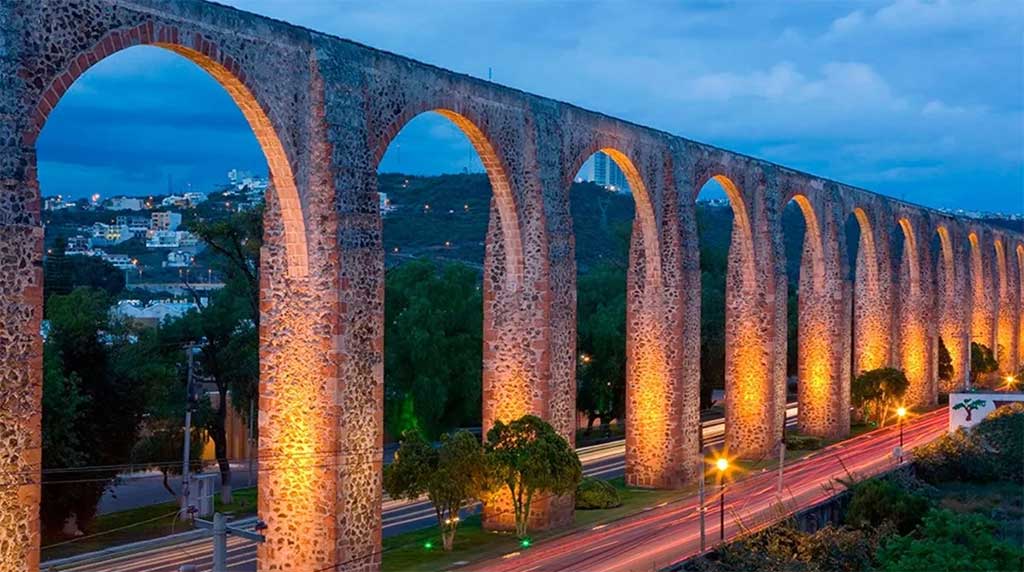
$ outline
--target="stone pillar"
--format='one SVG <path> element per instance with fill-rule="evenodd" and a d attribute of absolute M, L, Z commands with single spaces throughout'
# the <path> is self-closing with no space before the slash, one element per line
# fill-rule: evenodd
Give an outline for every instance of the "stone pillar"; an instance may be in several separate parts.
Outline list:
<path fill-rule="evenodd" d="M 834 440 L 849 434 L 850 383 L 849 338 L 850 302 L 842 272 L 843 265 L 840 257 L 845 242 L 840 239 L 844 220 L 838 210 L 834 212 L 826 205 L 818 206 L 802 194 L 794 198 L 803 212 L 806 223 L 798 293 L 798 429 L 804 433 Z"/>
<path fill-rule="evenodd" d="M 992 287 L 993 281 L 997 280 L 994 267 L 991 263 L 992 255 L 984 246 L 989 237 L 987 233 L 979 235 L 978 231 L 972 231 L 969 236 L 970 252 L 970 267 L 972 316 L 971 321 L 971 341 L 985 345 L 991 349 L 995 350 L 995 329 L 994 324 L 996 313 L 995 305 L 996 301 Z"/>
<path fill-rule="evenodd" d="M 1016 284 L 1007 260 L 1006 246 L 1003 237 L 994 239 L 994 253 L 997 307 L 996 332 L 996 345 L 994 349 L 999 366 L 1000 373 L 1005 375 L 1016 370 L 1017 353 L 1016 342 L 1016 304 L 1014 298 Z"/>
<path fill-rule="evenodd" d="M 944 226 L 939 226 L 938 232 L 940 239 L 940 249 L 935 270 L 936 283 L 934 312 L 937 319 L 937 333 L 949 353 L 954 370 L 952 378 L 946 382 L 939 380 L 939 391 L 947 394 L 961 389 L 965 386 L 970 362 L 970 329 L 969 325 L 970 307 L 964 302 L 969 299 L 966 268 L 969 260 L 966 248 L 967 242 L 965 236 L 958 240 L 952 239 L 959 233 L 953 233 Z M 935 359 L 938 360 L 937 343 Z"/>
<path fill-rule="evenodd" d="M 892 304 L 890 296 L 891 268 L 889 261 L 889 234 L 884 228 L 884 220 L 859 207 L 854 210 L 860 230 L 853 289 L 853 368 L 852 377 L 867 371 L 890 365 L 892 340 L 891 331 Z"/>
<path fill-rule="evenodd" d="M 1024 244 L 1016 243 L 1013 257 L 1017 278 L 1016 300 L 1017 318 L 1017 371 L 1024 365 Z M 1019 382 L 1024 384 L 1024 379 Z"/>
<path fill-rule="evenodd" d="M 727 175 L 717 177 L 730 199 L 734 215 L 726 279 L 726 311 L 725 402 L 726 448 L 730 454 L 750 458 L 762 458 L 774 453 L 781 440 L 785 398 L 786 324 L 786 280 L 782 252 L 782 238 L 772 230 L 779 228 L 781 213 L 781 196 L 776 184 L 766 184 L 764 173 L 751 165 L 720 167 Z"/>
<path fill-rule="evenodd" d="M 41 468 L 42 341 L 39 333 L 43 307 L 42 290 L 43 230 L 39 219 L 40 204 L 33 149 L 20 147 L 9 123 L 0 117 L 0 441 L 3 453 L 0 457 L 0 572 L 32 572 L 38 570 L 40 541 L 39 513 Z M 11 102 L 4 99 L 13 96 L 9 91 L 0 91 L 0 108 Z"/>
<path fill-rule="evenodd" d="M 278 202 L 271 190 L 268 197 L 260 274 L 261 293 L 260 358 L 258 513 L 268 528 L 264 531 L 267 541 L 258 545 L 258 568 L 262 571 L 302 571 L 329 567 L 337 563 L 335 549 L 337 537 L 334 522 L 337 465 L 342 456 L 335 450 L 338 408 L 336 401 L 337 383 L 332 331 L 337 321 L 337 299 L 319 287 L 315 275 L 298 278 L 287 275 L 283 227 Z"/>
<path fill-rule="evenodd" d="M 932 314 L 930 279 L 930 266 L 926 261 L 919 238 L 922 234 L 916 224 L 908 218 L 901 218 L 899 222 L 904 238 L 902 254 L 898 264 L 896 331 L 898 364 L 910 382 L 904 401 L 907 406 L 931 406 L 936 402 L 937 394 L 932 363 L 934 320 Z"/>

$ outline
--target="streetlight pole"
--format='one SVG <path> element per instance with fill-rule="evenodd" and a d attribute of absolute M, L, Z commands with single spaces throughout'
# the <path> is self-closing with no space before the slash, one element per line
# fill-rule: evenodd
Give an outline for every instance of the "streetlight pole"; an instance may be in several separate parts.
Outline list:
<path fill-rule="evenodd" d="M 716 462 L 716 467 L 719 472 L 719 479 L 721 483 L 720 508 L 720 541 L 724 543 L 725 537 L 725 520 L 724 513 L 725 507 L 726 481 L 726 472 L 729 467 L 729 462 L 727 458 L 723 457 L 719 457 Z"/>
<path fill-rule="evenodd" d="M 703 426 L 702 421 L 698 420 L 699 430 L 699 436 L 698 440 L 701 463 L 699 483 L 698 485 L 699 507 L 700 537 L 700 549 L 702 554 L 706 549 L 705 511 L 705 493 L 706 465 L 704 462 L 704 449 Z"/>
<path fill-rule="evenodd" d="M 899 464 L 903 462 L 904 439 L 903 426 L 904 417 L 906 416 L 907 411 L 905 407 L 899 407 L 897 410 L 898 421 L 899 431 L 899 446 L 900 450 L 899 457 Z"/>
<path fill-rule="evenodd" d="M 186 520 L 190 515 L 189 507 L 190 485 L 190 438 L 193 392 L 193 376 L 194 360 L 193 345 L 186 346 L 187 362 L 186 405 L 184 432 L 183 463 L 182 474 L 181 517 Z"/>
<path fill-rule="evenodd" d="M 724 516 L 725 502 L 726 484 L 723 479 L 720 500 L 720 541 L 724 542 L 725 538 L 725 520 Z"/>

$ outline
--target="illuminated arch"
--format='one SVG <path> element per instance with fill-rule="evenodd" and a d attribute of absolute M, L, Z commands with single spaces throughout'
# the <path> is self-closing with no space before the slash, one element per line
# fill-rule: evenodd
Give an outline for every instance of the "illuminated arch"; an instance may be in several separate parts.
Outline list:
<path fill-rule="evenodd" d="M 941 253 L 945 284 L 946 288 L 944 294 L 948 297 L 952 297 L 955 290 L 955 277 L 954 256 L 952 242 L 947 228 L 943 225 L 939 225 L 936 230 L 940 239 Z"/>
<path fill-rule="evenodd" d="M 161 27 L 154 38 L 152 23 L 147 23 L 130 30 L 111 32 L 95 44 L 95 48 L 78 56 L 64 73 L 56 77 L 44 91 L 34 113 L 34 128 L 28 135 L 27 144 L 34 145 L 50 113 L 73 82 L 95 64 L 116 53 L 134 46 L 145 45 L 161 48 L 175 53 L 196 64 L 218 82 L 230 96 L 245 117 L 264 153 L 284 224 L 284 239 L 289 277 L 300 278 L 308 274 L 308 250 L 304 218 L 301 202 L 290 162 L 279 137 L 263 105 L 247 83 L 247 76 L 237 61 L 212 42 L 198 35 L 179 34 L 177 28 Z M 189 39 L 198 44 L 198 48 L 185 44 Z"/>
<path fill-rule="evenodd" d="M 807 197 L 802 194 L 797 194 L 792 199 L 799 207 L 804 217 L 806 225 L 805 243 L 810 245 L 810 251 L 812 258 L 810 265 L 812 272 L 812 281 L 816 294 L 822 292 L 825 284 L 825 268 L 821 228 L 816 214 L 813 207 Z"/>
<path fill-rule="evenodd" d="M 905 241 L 904 248 L 904 254 L 908 260 L 908 271 L 910 282 L 910 294 L 915 297 L 919 295 L 920 291 L 920 281 L 917 242 L 913 227 L 907 218 L 899 218 L 899 224 L 904 234 Z"/>
<path fill-rule="evenodd" d="M 858 207 L 852 210 L 860 228 L 860 239 L 861 245 L 864 251 L 865 269 L 865 274 L 869 288 L 873 291 L 877 291 L 879 283 L 877 260 L 877 254 L 873 229 L 866 213 L 862 208 Z"/>
<path fill-rule="evenodd" d="M 639 225 L 644 247 L 644 262 L 646 277 L 649 283 L 657 288 L 662 284 L 660 243 L 653 203 L 642 176 L 634 163 L 626 153 L 610 146 L 594 145 L 578 156 L 567 173 L 570 181 L 574 175 L 578 173 L 588 159 L 599 152 L 608 156 L 622 172 L 629 184 L 636 208 L 635 225 Z"/>
<path fill-rule="evenodd" d="M 381 139 L 380 144 L 374 152 L 374 168 L 376 169 L 388 147 L 404 126 L 417 117 L 425 113 L 436 113 L 452 122 L 469 140 L 485 168 L 499 214 L 506 261 L 506 281 L 514 290 L 523 276 L 524 262 L 520 229 L 516 204 L 503 163 L 489 139 L 475 123 L 463 115 L 447 108 L 435 108 L 422 111 L 411 111 L 404 114 L 388 127 L 385 137 Z"/>
<path fill-rule="evenodd" d="M 989 346 L 993 342 L 989 337 L 990 331 L 986 291 L 985 293 L 984 267 L 980 242 L 977 233 L 971 232 L 968 237 L 970 246 L 970 252 L 972 300 L 971 335 L 972 340 Z"/>
<path fill-rule="evenodd" d="M 694 200 L 709 180 L 715 180 L 725 191 L 733 213 L 733 232 L 738 234 L 739 244 L 730 243 L 730 254 L 734 247 L 739 247 L 742 268 L 740 274 L 742 281 L 742 288 L 747 289 L 752 288 L 757 275 L 753 244 L 753 233 L 746 203 L 739 188 L 729 177 L 720 174 L 715 175 L 700 183 L 696 188 Z"/>

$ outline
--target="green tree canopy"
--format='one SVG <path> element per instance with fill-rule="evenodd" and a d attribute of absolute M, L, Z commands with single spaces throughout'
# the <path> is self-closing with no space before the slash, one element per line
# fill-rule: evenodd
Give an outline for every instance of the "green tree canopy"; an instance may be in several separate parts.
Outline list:
<path fill-rule="evenodd" d="M 487 434 L 486 453 L 495 478 L 509 492 L 513 506 L 517 535 L 521 538 L 526 536 L 532 500 L 537 493 L 545 492 L 559 496 L 574 490 L 582 478 L 582 468 L 576 452 L 548 423 L 533 415 L 527 415 L 508 423 L 497 421 Z"/>
<path fill-rule="evenodd" d="M 883 425 L 904 396 L 909 386 L 909 381 L 901 370 L 886 367 L 867 371 L 856 377 L 851 385 L 851 401 L 863 419 L 874 419 L 879 426 Z"/>
<path fill-rule="evenodd" d="M 951 356 L 941 336 L 938 339 L 938 376 L 940 380 L 947 382 L 951 381 L 955 372 Z"/>
<path fill-rule="evenodd" d="M 878 558 L 884 570 L 894 572 L 979 572 L 1020 570 L 1024 553 L 1018 548 L 994 538 L 995 523 L 986 517 L 975 514 L 957 514 L 945 509 L 932 509 L 926 514 L 918 531 L 912 535 L 892 538 L 879 550 Z"/>
<path fill-rule="evenodd" d="M 988 346 L 975 342 L 971 342 L 971 377 L 972 385 L 975 385 L 987 375 L 998 370 L 998 363 L 992 351 Z"/>
<path fill-rule="evenodd" d="M 482 447 L 476 436 L 466 431 L 459 431 L 453 434 L 442 435 L 439 449 L 435 449 L 417 432 L 410 432 L 405 435 L 393 462 L 384 469 L 383 485 L 386 491 L 391 498 L 415 500 L 426 493 L 434 509 L 437 521 L 442 534 L 443 549 L 448 551 L 452 549 L 457 528 L 460 521 L 460 511 L 473 501 L 483 499 L 493 487 L 489 475 Z"/>
<path fill-rule="evenodd" d="M 426 260 L 415 260 L 392 269 L 387 273 L 385 301 L 385 413 L 386 427 L 391 435 L 400 435 L 412 430 L 422 431 L 425 437 L 434 438 L 446 430 L 462 426 L 478 426 L 481 417 L 482 383 L 482 301 L 479 278 L 475 270 L 463 264 L 436 265 Z"/>

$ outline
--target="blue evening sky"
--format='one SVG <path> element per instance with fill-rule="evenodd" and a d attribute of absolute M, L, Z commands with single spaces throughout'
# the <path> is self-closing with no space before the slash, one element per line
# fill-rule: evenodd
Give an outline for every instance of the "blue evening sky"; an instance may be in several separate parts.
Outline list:
<path fill-rule="evenodd" d="M 497 82 L 930 206 L 1024 212 L 1024 2 L 815 1 L 687 2 L 398 1 L 378 3 L 325 0 L 226 0 L 240 8 L 309 27 L 471 75 L 486 77 L 490 67 Z M 38 144 L 43 194 L 148 194 L 190 186 L 203 191 L 224 180 L 231 167 L 265 174 L 265 161 L 241 114 L 220 87 L 193 64 L 157 48 L 131 48 L 100 63 L 78 80 L 51 115 Z M 411 123 L 388 153 L 380 169 L 421 174 L 481 169 L 470 145 L 444 120 L 435 116 Z"/>

